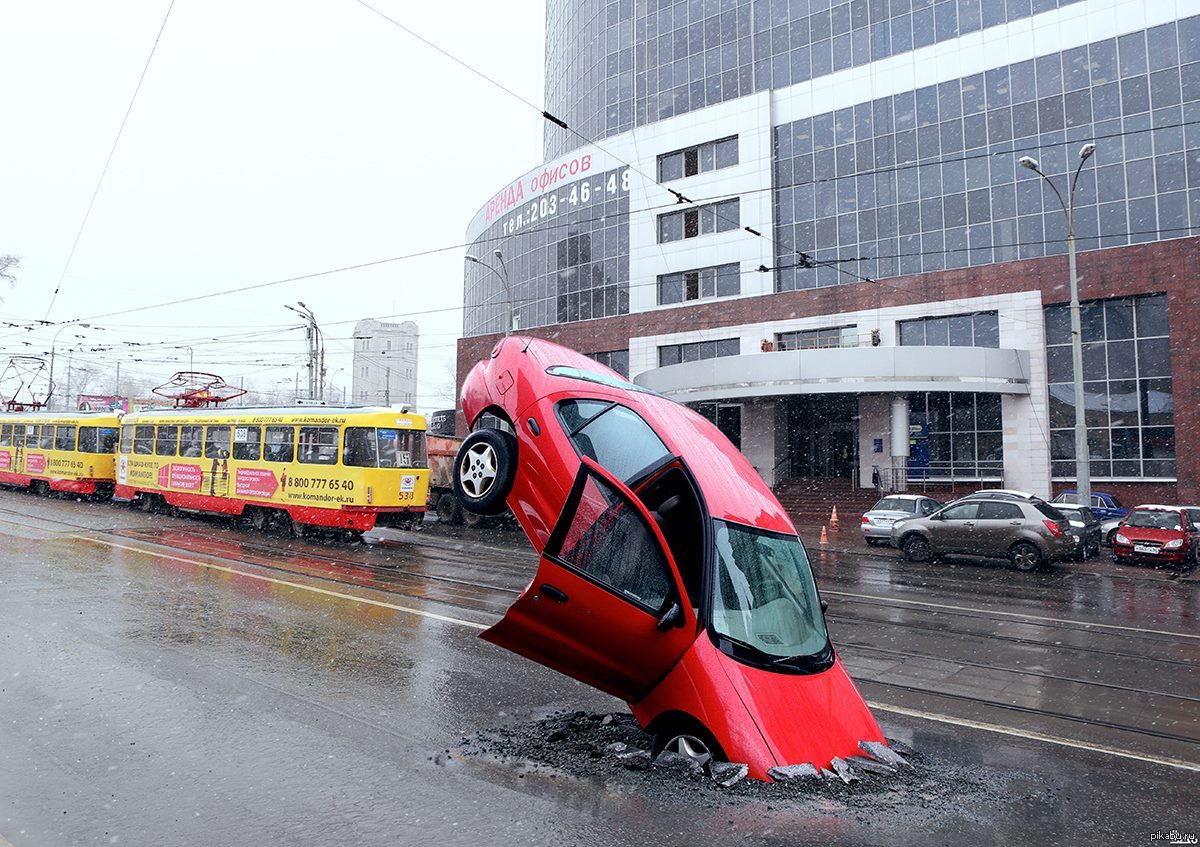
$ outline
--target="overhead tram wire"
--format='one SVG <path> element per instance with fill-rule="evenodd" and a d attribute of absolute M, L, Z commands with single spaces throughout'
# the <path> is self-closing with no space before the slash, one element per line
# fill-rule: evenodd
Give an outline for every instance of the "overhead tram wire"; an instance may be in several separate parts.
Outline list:
<path fill-rule="evenodd" d="M 950 248 L 936 250 L 889 254 L 873 257 L 848 257 L 845 261 L 859 261 L 866 259 L 908 258 L 933 255 L 945 255 L 957 253 L 969 252 L 974 249 L 993 249 L 1018 248 L 1022 246 L 1056 244 L 1060 243 L 1062 239 L 1044 239 L 1037 241 L 1029 241 L 994 244 L 986 248 Z M 1172 238 L 1185 237 L 1200 229 L 1200 225 L 1175 228 L 1128 231 L 1116 233 L 1100 233 L 1085 237 L 1089 239 L 1120 238 L 1135 236 L 1150 236 L 1167 235 Z M 380 319 L 405 318 L 460 311 L 465 307 L 455 306 L 410 311 L 384 316 Z M 744 276 L 784 269 L 796 265 L 775 265 L 770 267 L 764 266 L 742 270 L 739 275 Z M 911 293 L 908 287 L 895 284 L 886 279 L 873 280 L 874 284 L 904 293 Z M 221 296 L 243 290 L 252 289 L 264 285 L 260 284 L 201 296 L 199 299 Z M 653 287 L 658 286 L 658 280 L 654 279 L 646 282 L 629 282 L 629 289 Z M 23 331 L 0 337 L 0 343 L 6 338 L 19 338 L 25 341 L 35 337 Z M 244 342 L 214 341 L 210 336 L 194 342 L 194 346 L 199 345 Z M 9 349 L 13 352 L 28 353 L 28 346 L 23 347 L 11 345 L 0 346 L 0 351 Z M 174 341 L 146 342 L 145 346 L 156 345 L 169 346 L 188 342 L 175 340 Z M 325 322 L 325 326 L 336 326 L 356 323 L 359 319 Z M 135 308 L 133 311 L 171 306 L 176 303 L 171 302 Z M 468 245 L 454 245 L 449 247 L 439 248 L 435 252 L 457 249 Z M 516 305 L 535 302 L 537 298 L 514 301 Z M 51 322 L 46 324 L 39 324 L 43 327 L 54 326 L 69 322 Z M 422 345 L 428 349 L 444 346 L 448 348 L 454 344 L 446 345 Z M 335 269 L 321 272 L 321 276 L 336 273 Z M 1052 258 L 1058 254 L 1051 254 L 1046 256 L 1025 258 Z M 1034 321 L 1012 318 L 1033 325 Z M 96 317 L 77 319 L 83 321 L 98 319 Z M 789 293 L 793 290 L 802 291 L 812 289 L 793 289 L 786 292 L 775 293 Z M 396 257 L 395 259 L 382 261 L 397 261 L 405 257 Z M 683 301 L 678 305 L 687 305 L 690 301 Z M 906 274 L 905 277 L 912 277 L 918 274 Z M 266 284 L 280 284 L 280 280 Z M 830 288 L 838 286 L 818 286 L 822 288 Z M 247 338 L 247 343 L 256 340 Z M 424 255 L 432 251 L 426 251 L 420 255 Z"/>
<path fill-rule="evenodd" d="M 700 204 L 677 190 L 664 185 L 655 177 L 648 174 L 637 166 L 616 155 L 599 142 L 589 138 L 547 110 L 538 106 L 459 58 L 363 0 L 353 0 L 357 3 L 453 61 L 538 113 L 544 119 L 570 133 L 585 143 L 604 153 L 640 176 L 651 184 L 655 185 L 675 197 L 678 204 L 688 204 L 700 209 Z M 809 262 L 836 268 L 840 272 L 861 281 L 870 283 L 875 281 L 826 260 L 820 260 L 790 244 L 786 251 L 796 254 L 802 262 Z M 714 210 L 714 215 L 732 224 L 738 229 L 756 237 L 763 238 L 777 248 L 781 245 L 772 237 L 748 225 L 742 226 L 740 219 L 735 221 Z"/>
<path fill-rule="evenodd" d="M 107 171 L 119 144 L 131 112 L 149 68 L 174 5 L 175 0 L 169 0 L 168 6 L 127 107 L 84 214 L 45 313 L 43 320 L 48 320 L 54 306 L 101 187 L 104 181 Z"/>
<path fill-rule="evenodd" d="M 86 317 L 71 320 L 85 321 L 160 308 L 272 286 L 394 262 L 467 248 L 484 243 L 504 241 L 510 236 L 500 235 L 476 239 L 472 242 L 461 243 L 343 267 L 325 270 L 309 274 L 229 289 L 208 294 Z M 787 188 L 831 182 L 861 176 L 904 171 L 910 169 L 1002 155 L 1011 155 L 1012 150 L 994 153 L 981 153 L 943 159 L 909 162 L 885 168 L 879 168 L 841 177 L 823 177 L 792 185 Z M 1182 128 L 1200 124 L 1200 119 L 1165 126 L 1134 129 L 1097 137 L 1104 139 L 1115 138 L 1163 129 Z M 576 226 L 609 217 L 601 214 L 598 218 L 550 223 L 541 223 L 524 228 L 525 232 Z M 715 201 L 737 197 L 743 195 L 775 190 L 774 185 L 731 194 L 727 193 L 702 197 L 687 201 L 693 203 Z M 27 331 L 38 326 L 57 326 L 71 321 L 51 321 L 34 319 L 19 327 L 13 324 L 22 322 L 5 321 L 10 327 Z M 677 201 L 629 211 L 629 214 L 672 208 L 680 205 Z M 1139 234 L 1157 234 L 1174 230 L 1161 230 L 1124 233 L 1115 233 L 1105 237 Z M 1051 144 L 1042 144 L 1030 149 L 1043 149 L 1077 143 L 1075 141 L 1064 141 Z M 457 309 L 462 307 L 452 307 L 445 309 L 407 313 L 416 315 Z M 922 251 L 921 256 L 956 251 L 952 249 L 940 251 Z M 22 335 L 18 332 L 0 335 L 0 339 Z M 878 279 L 869 279 L 872 284 L 888 285 Z M 1057 243 L 1059 239 L 1026 243 Z M 898 254 L 873 258 L 893 258 L 897 256 L 914 254 Z M 830 264 L 836 261 L 827 259 L 817 264 Z M 810 256 L 802 251 L 791 250 L 803 256 Z M 630 165 L 637 173 L 643 173 Z M 869 260 L 873 257 L 859 257 Z M 777 244 L 774 240 L 768 239 L 773 244 Z M 620 161 L 619 157 L 612 157 Z"/>

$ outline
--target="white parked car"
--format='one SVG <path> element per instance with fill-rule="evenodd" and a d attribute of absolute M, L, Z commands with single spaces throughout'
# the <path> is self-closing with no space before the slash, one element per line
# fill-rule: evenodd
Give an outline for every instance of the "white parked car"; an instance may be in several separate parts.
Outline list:
<path fill-rule="evenodd" d="M 868 511 L 861 516 L 861 530 L 868 545 L 892 544 L 892 527 L 899 521 L 910 518 L 927 516 L 941 508 L 941 503 L 924 495 L 894 494 L 882 498 Z"/>

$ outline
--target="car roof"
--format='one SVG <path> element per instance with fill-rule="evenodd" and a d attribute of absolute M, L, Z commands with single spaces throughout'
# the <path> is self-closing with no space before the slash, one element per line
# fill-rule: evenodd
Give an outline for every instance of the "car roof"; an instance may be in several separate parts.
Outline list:
<path fill-rule="evenodd" d="M 1153 504 L 1143 504 L 1133 507 L 1136 510 L 1174 511 L 1179 511 L 1186 507 L 1169 505 Z"/>
<path fill-rule="evenodd" d="M 911 499 L 915 500 L 926 499 L 935 499 L 925 495 L 919 495 L 911 494 L 898 493 L 894 494 L 887 494 L 882 496 L 879 500 L 888 499 Z"/>

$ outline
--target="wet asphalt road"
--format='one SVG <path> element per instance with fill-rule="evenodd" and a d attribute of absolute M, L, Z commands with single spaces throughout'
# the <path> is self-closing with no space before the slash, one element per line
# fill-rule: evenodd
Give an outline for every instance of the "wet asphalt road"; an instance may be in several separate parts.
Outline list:
<path fill-rule="evenodd" d="M 1200 762 L 1200 578 L 1089 561 L 1030 575 L 971 561 L 922 566 L 903 563 L 893 551 L 860 549 L 851 533 L 812 553 L 836 645 L 888 735 L 912 743 L 926 759 L 980 776 L 990 792 L 900 788 L 879 804 L 847 795 L 806 797 L 752 790 L 723 800 L 693 786 L 648 781 L 601 762 L 583 770 L 533 771 L 512 761 L 467 754 L 464 739 L 482 731 L 522 727 L 559 709 L 623 713 L 622 704 L 478 640 L 532 574 L 532 559 L 519 533 L 428 528 L 420 533 L 384 532 L 380 545 L 358 546 L 257 535 L 223 521 L 146 515 L 118 507 L 0 493 L 0 846 L 88 844 L 705 844 L 731 839 L 753 844 L 1001 844 L 1079 840 L 1092 844 L 1154 843 L 1155 833 L 1200 832 L 1195 788 Z"/>

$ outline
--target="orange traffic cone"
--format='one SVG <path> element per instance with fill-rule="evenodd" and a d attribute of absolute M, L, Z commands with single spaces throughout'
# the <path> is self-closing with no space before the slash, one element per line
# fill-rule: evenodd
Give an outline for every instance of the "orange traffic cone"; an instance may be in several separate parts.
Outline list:
<path fill-rule="evenodd" d="M 823 526 L 821 532 L 819 544 L 822 545 L 826 545 L 830 542 L 828 542 L 827 530 L 825 526 Z"/>
<path fill-rule="evenodd" d="M 839 528 L 839 518 L 838 518 L 836 505 L 833 505 L 829 523 L 830 528 L 836 532 Z"/>

